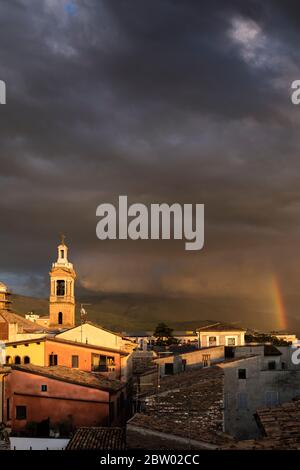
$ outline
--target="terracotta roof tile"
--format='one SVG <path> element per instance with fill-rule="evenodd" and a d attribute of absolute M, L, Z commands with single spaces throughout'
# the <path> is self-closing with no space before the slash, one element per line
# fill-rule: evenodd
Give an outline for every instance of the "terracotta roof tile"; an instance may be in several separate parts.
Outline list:
<path fill-rule="evenodd" d="M 22 328 L 24 332 L 40 332 L 45 329 L 46 330 L 48 329 L 32 322 L 17 314 L 12 311 L 5 310 L 1 310 L 0 313 L 0 322 L 1 320 L 11 324 L 17 322 L 18 326 Z"/>
<path fill-rule="evenodd" d="M 176 375 L 163 378 L 160 384 L 159 394 L 147 397 L 144 402 L 144 411 L 135 415 L 128 424 L 136 426 L 179 436 L 184 437 L 190 436 L 194 440 L 216 444 L 218 445 L 227 440 L 229 438 L 222 432 L 223 426 L 223 370 L 216 366 L 213 367 L 189 371 Z"/>
<path fill-rule="evenodd" d="M 113 391 L 117 391 L 124 387 L 124 383 L 118 380 L 108 378 L 102 375 L 61 366 L 54 366 L 44 367 L 31 364 L 23 365 L 15 365 L 15 364 L 10 367 L 14 370 L 19 370 L 26 373 L 30 373 L 47 377 L 53 379 L 63 381 L 101 390 Z"/>
<path fill-rule="evenodd" d="M 290 450 L 300 450 L 300 400 L 293 400 L 292 402 L 288 402 L 273 408 L 266 408 L 258 410 L 255 416 L 257 423 L 265 437 L 259 440 L 247 440 L 233 443 L 228 446 L 222 447 L 229 449 L 267 449 Z"/>
<path fill-rule="evenodd" d="M 77 430 L 72 438 L 67 445 L 66 450 L 126 450 L 126 434 L 124 428 L 100 427 L 82 427 Z"/>

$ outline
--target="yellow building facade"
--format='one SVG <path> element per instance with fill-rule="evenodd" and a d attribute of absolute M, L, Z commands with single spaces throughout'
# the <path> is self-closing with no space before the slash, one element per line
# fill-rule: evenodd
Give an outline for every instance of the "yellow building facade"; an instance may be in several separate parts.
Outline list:
<path fill-rule="evenodd" d="M 42 337 L 40 341 L 37 339 L 26 342 L 15 342 L 7 343 L 5 347 L 6 362 L 9 366 L 9 364 L 26 364 L 30 363 L 41 366 L 45 366 L 45 342 Z"/>

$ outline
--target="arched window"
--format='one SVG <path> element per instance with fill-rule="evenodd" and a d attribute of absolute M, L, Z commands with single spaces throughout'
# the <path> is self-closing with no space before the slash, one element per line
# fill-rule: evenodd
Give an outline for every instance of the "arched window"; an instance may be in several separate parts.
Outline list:
<path fill-rule="evenodd" d="M 56 295 L 59 296 L 64 296 L 65 294 L 65 281 L 63 280 L 57 280 L 56 285 Z"/>
<path fill-rule="evenodd" d="M 20 356 L 15 356 L 15 362 L 14 360 L 15 364 L 21 364 L 21 360 Z"/>
<path fill-rule="evenodd" d="M 25 356 L 24 359 L 24 364 L 29 364 L 30 362 L 30 357 L 29 356 Z"/>
<path fill-rule="evenodd" d="M 58 314 L 58 324 L 61 325 L 63 324 L 63 314 L 64 313 L 60 312 Z"/>
<path fill-rule="evenodd" d="M 7 365 L 12 363 L 12 359 L 11 356 L 6 356 L 6 363 Z"/>

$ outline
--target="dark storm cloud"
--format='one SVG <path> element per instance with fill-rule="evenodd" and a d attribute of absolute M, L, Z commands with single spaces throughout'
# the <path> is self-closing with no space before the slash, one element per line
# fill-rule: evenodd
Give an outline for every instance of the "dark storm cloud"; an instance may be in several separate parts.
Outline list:
<path fill-rule="evenodd" d="M 300 78 L 298 38 L 299 7 L 296 2 L 219 1 L 203 2 L 190 0 L 120 1 L 6 0 L 0 4 L 0 78 L 7 82 L 7 105 L 0 107 L 1 151 L 0 155 L 1 267 L 2 277 L 20 274 L 30 280 L 19 284 L 36 286 L 36 276 L 44 276 L 54 255 L 57 234 L 62 231 L 69 234 L 81 284 L 95 290 L 184 292 L 193 294 L 205 290 L 233 292 L 238 278 L 240 292 L 263 291 L 265 280 L 273 270 L 294 269 L 291 254 L 299 253 L 297 238 L 299 231 L 299 111 L 289 103 L 290 81 Z M 131 202 L 198 202 L 206 204 L 206 252 L 188 256 L 179 243 L 100 243 L 95 236 L 95 208 L 101 202 L 114 202 L 119 194 L 128 194 Z M 65 8 L 67 4 L 76 5 L 76 9 Z"/>

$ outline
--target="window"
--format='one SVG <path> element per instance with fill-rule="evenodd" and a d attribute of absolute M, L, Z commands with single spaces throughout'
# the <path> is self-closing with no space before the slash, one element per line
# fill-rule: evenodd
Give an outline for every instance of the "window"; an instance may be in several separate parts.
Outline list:
<path fill-rule="evenodd" d="M 63 324 L 63 314 L 64 313 L 60 312 L 58 314 L 58 324 L 61 325 Z"/>
<path fill-rule="evenodd" d="M 72 355 L 72 368 L 78 368 L 79 366 L 79 356 L 77 355 Z"/>
<path fill-rule="evenodd" d="M 15 356 L 15 364 L 21 364 L 21 360 L 20 356 Z"/>
<path fill-rule="evenodd" d="M 61 250 L 61 258 L 64 258 L 64 250 Z"/>
<path fill-rule="evenodd" d="M 210 365 L 210 354 L 204 354 L 202 355 L 203 367 L 209 367 Z"/>
<path fill-rule="evenodd" d="M 231 338 L 227 338 L 227 346 L 235 346 L 236 344 L 236 338 L 234 337 L 229 337 Z"/>
<path fill-rule="evenodd" d="M 25 356 L 24 359 L 24 364 L 29 364 L 30 362 L 30 357 L 29 356 Z"/>
<path fill-rule="evenodd" d="M 241 392 L 237 394 L 238 409 L 240 410 L 244 410 L 247 409 L 248 405 L 247 400 L 248 402 L 248 397 L 247 393 L 243 392 Z"/>
<path fill-rule="evenodd" d="M 6 403 L 7 408 L 6 409 L 6 413 L 7 421 L 11 420 L 10 419 L 10 400 L 8 397 Z"/>
<path fill-rule="evenodd" d="M 43 392 L 47 392 L 47 385 L 46 384 L 42 384 L 41 387 L 41 391 Z"/>
<path fill-rule="evenodd" d="M 65 294 L 65 281 L 63 280 L 57 280 L 56 285 L 56 295 L 59 296 L 64 296 Z"/>
<path fill-rule="evenodd" d="M 238 369 L 238 378 L 241 379 L 246 379 L 246 369 Z"/>
<path fill-rule="evenodd" d="M 92 371 L 103 372 L 107 372 L 111 369 L 109 368 L 115 367 L 115 358 L 112 356 L 99 355 L 99 354 L 92 353 Z"/>
<path fill-rule="evenodd" d="M 58 362 L 58 357 L 57 355 L 52 353 L 52 354 L 49 355 L 49 366 L 57 366 Z"/>
<path fill-rule="evenodd" d="M 16 406 L 16 419 L 19 420 L 25 420 L 27 417 L 27 407 L 25 406 Z"/>
<path fill-rule="evenodd" d="M 271 407 L 276 406 L 279 404 L 279 400 L 278 393 L 277 391 L 266 391 L 265 394 L 265 404 L 267 407 Z"/>
<path fill-rule="evenodd" d="M 208 338 L 208 342 L 209 344 L 207 345 L 212 346 L 217 346 L 217 337 L 213 336 L 212 336 Z"/>
<path fill-rule="evenodd" d="M 276 368 L 276 362 L 274 361 L 269 361 L 268 364 L 268 369 L 271 370 L 275 370 Z"/>
<path fill-rule="evenodd" d="M 115 358 L 110 356 L 107 356 L 106 359 L 107 366 L 110 368 L 113 367 L 115 367 Z"/>
<path fill-rule="evenodd" d="M 174 371 L 173 363 L 166 363 L 165 366 L 165 375 L 173 375 Z"/>

